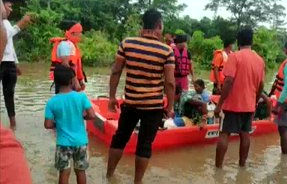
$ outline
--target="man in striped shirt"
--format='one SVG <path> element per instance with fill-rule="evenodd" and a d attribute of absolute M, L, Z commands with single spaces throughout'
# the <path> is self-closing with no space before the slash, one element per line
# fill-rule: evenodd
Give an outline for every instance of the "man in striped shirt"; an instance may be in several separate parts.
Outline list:
<path fill-rule="evenodd" d="M 172 48 L 159 41 L 161 37 L 163 29 L 163 23 L 161 14 L 157 11 L 152 9 L 146 12 L 143 16 L 143 29 L 140 37 L 127 38 L 122 41 L 119 47 L 115 62 L 110 79 L 110 93 L 109 110 L 115 112 L 118 104 L 115 96 L 120 77 L 125 66 L 126 70 L 125 99 L 121 107 L 121 113 L 118 128 L 112 140 L 109 154 L 107 178 L 112 176 L 121 157 L 124 149 L 137 123 L 140 121 L 140 125 L 138 137 L 138 141 L 136 150 L 135 169 L 135 174 L 134 183 L 140 183 L 143 177 L 151 155 L 151 146 L 163 117 L 163 94 L 164 88 L 166 93 L 168 101 L 167 112 L 168 116 L 173 116 L 173 108 L 175 87 L 174 70 L 175 66 Z"/>

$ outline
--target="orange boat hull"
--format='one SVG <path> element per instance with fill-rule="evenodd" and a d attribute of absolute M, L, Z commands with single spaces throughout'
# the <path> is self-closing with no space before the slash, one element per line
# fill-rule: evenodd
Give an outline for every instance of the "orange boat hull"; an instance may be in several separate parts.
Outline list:
<path fill-rule="evenodd" d="M 183 127 L 164 130 L 158 131 L 157 135 L 153 144 L 153 150 L 160 150 L 185 146 L 190 145 L 196 145 L 216 143 L 219 135 L 219 124 L 214 124 L 212 125 L 208 125 L 203 129 L 200 130 L 199 127 Z M 87 121 L 87 128 L 89 132 L 93 134 L 101 140 L 109 147 L 112 137 L 117 129 L 117 125 L 119 116 L 119 113 L 111 113 L 107 111 L 108 107 L 107 99 L 92 100 L 96 114 L 97 118 L 93 121 Z M 261 121 L 254 121 L 252 125 L 252 130 L 251 135 L 254 136 L 273 133 L 277 132 L 277 126 L 272 121 L 265 120 Z M 125 153 L 134 153 L 135 151 L 137 140 L 137 133 L 134 131 L 125 149 Z M 235 139 L 239 137 L 238 135 L 231 135 L 230 139 Z"/>

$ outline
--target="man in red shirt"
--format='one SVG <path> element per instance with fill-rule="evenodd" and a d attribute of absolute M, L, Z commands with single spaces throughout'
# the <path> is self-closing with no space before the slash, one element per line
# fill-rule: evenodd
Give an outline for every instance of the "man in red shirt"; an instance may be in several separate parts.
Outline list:
<path fill-rule="evenodd" d="M 265 64 L 262 58 L 255 52 L 251 50 L 251 48 L 253 37 L 253 30 L 249 28 L 247 28 L 240 30 L 237 37 L 240 50 L 229 55 L 228 60 L 224 68 L 223 73 L 226 77 L 224 82 L 222 94 L 218 104 L 215 110 L 215 114 L 218 118 L 221 111 L 223 109 L 224 116 L 223 121 L 220 126 L 220 135 L 216 151 L 216 167 L 222 168 L 224 157 L 228 147 L 228 138 L 231 133 L 236 133 L 240 135 L 240 156 L 239 165 L 244 167 L 248 155 L 250 144 L 250 139 L 249 132 L 251 131 L 253 115 L 257 103 L 263 90 L 265 73 Z"/>

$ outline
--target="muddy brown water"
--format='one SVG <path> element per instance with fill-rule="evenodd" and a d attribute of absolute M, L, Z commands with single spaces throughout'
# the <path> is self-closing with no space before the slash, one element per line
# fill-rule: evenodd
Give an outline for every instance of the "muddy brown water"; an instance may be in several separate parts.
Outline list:
<path fill-rule="evenodd" d="M 247 166 L 246 168 L 239 168 L 237 164 L 238 160 L 238 141 L 234 141 L 230 143 L 223 170 L 214 169 L 215 145 L 193 146 L 187 146 L 182 148 L 156 152 L 154 153 L 144 179 L 144 184 L 287 184 L 287 157 L 281 156 L 279 144 L 279 138 L 277 134 L 273 134 L 252 138 L 250 153 Z M 22 65 L 23 75 L 19 79 L 17 84 L 15 97 L 18 126 L 17 127 L 16 135 L 23 145 L 25 149 L 26 156 L 30 167 L 34 184 L 57 184 L 57 172 L 54 168 L 55 135 L 53 131 L 44 130 L 43 123 L 44 106 L 47 101 L 54 93 L 49 91 L 51 83 L 47 78 L 48 74 L 45 64 L 25 64 Z M 94 135 L 89 135 L 90 145 L 90 167 L 87 171 L 88 180 L 88 184 L 131 184 L 133 180 L 134 166 L 134 155 L 125 155 L 118 166 L 115 176 L 111 181 L 106 181 L 105 176 L 108 148 L 99 140 Z M 99 71 L 89 67 L 88 72 L 89 80 L 86 91 L 89 97 L 93 98 L 99 95 L 107 95 L 109 77 L 106 75 L 98 75 Z M 1 120 L 6 127 L 8 121 L 2 95 L 1 96 Z M 70 180 L 70 184 L 76 184 L 74 174 L 72 174 Z M 123 80 L 119 88 L 119 95 L 122 94 L 123 84 Z M 202 72 L 202 76 L 207 75 Z M 207 87 L 211 87 L 210 83 Z"/>

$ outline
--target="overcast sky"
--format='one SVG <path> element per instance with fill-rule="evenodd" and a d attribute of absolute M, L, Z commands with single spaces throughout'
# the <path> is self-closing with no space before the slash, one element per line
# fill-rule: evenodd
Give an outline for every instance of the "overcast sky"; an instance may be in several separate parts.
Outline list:
<path fill-rule="evenodd" d="M 189 15 L 191 18 L 200 19 L 205 16 L 211 18 L 213 17 L 214 13 L 209 10 L 204 10 L 205 5 L 209 3 L 211 1 L 209 0 L 178 0 L 179 3 L 184 3 L 188 6 L 181 15 Z M 218 10 L 218 15 L 223 16 L 221 17 L 226 18 L 230 17 L 230 13 L 223 9 L 222 8 L 219 12 Z M 287 0 L 281 0 L 281 4 L 286 7 L 286 13 L 287 11 Z M 287 28 L 287 24 L 285 27 Z M 287 21 L 287 16 L 286 19 Z"/>

